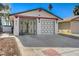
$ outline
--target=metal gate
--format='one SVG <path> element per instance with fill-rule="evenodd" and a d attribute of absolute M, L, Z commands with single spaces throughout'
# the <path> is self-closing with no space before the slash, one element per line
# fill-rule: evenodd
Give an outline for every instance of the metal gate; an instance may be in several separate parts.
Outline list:
<path fill-rule="evenodd" d="M 2 28 L 1 17 L 0 18 L 0 33 L 2 33 Z"/>
<path fill-rule="evenodd" d="M 25 19 L 20 19 L 19 24 L 19 33 L 23 35 L 24 34 L 36 34 L 37 32 L 37 23 L 35 17 L 34 19 L 32 18 L 29 18 Z"/>

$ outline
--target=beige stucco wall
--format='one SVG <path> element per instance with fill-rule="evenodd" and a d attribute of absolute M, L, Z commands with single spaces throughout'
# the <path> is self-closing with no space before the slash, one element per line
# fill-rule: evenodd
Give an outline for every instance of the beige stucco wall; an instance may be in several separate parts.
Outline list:
<path fill-rule="evenodd" d="M 19 35 L 19 16 L 18 18 L 14 18 L 14 25 L 13 34 L 15 35 Z"/>
<path fill-rule="evenodd" d="M 35 19 L 37 20 L 37 35 L 40 35 L 41 33 L 41 23 L 39 18 Z"/>
<path fill-rule="evenodd" d="M 71 24 L 71 32 L 75 34 L 79 34 L 79 21 L 72 21 Z"/>
<path fill-rule="evenodd" d="M 59 32 L 66 33 L 79 34 L 79 17 L 74 16 L 76 17 L 74 18 L 72 18 L 67 21 L 64 21 L 64 20 L 58 23 L 58 28 Z"/>
<path fill-rule="evenodd" d="M 59 22 L 58 25 L 58 31 L 64 33 L 70 33 L 71 31 L 71 23 L 69 22 Z"/>

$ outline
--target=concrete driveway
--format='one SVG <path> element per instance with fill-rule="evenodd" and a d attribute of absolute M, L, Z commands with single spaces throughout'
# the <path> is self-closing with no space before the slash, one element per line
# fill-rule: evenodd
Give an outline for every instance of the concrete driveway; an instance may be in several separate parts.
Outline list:
<path fill-rule="evenodd" d="M 67 37 L 68 36 L 55 35 L 24 35 L 22 36 L 18 36 L 18 37 L 22 43 L 25 47 L 68 47 L 79 48 L 79 38 Z"/>
<path fill-rule="evenodd" d="M 79 56 L 79 48 L 78 43 L 79 45 L 79 39 L 77 38 L 73 38 L 75 37 L 68 38 L 71 36 L 67 37 L 59 35 L 52 35 L 54 36 L 50 35 L 38 35 L 40 36 L 32 35 L 33 36 L 29 35 L 20 36 L 17 38 L 18 37 L 14 37 L 16 36 L 9 34 L 11 35 L 7 34 L 2 34 L 1 33 L 0 38 L 7 37 L 12 37 L 16 38 L 16 43 L 17 41 L 18 46 L 23 54 L 21 55 L 26 56 Z M 20 43 L 19 39 L 18 39 L 19 37 L 21 41 Z M 22 46 L 21 42 L 24 44 Z"/>

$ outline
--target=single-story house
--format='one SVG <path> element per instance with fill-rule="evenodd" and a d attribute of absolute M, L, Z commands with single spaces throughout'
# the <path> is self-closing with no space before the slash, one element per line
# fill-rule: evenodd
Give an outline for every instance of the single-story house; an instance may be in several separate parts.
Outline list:
<path fill-rule="evenodd" d="M 13 31 L 14 35 L 18 35 L 29 34 L 46 34 L 44 35 L 49 34 L 56 34 L 58 31 L 58 22 L 56 22 L 62 20 L 63 19 L 59 17 L 46 10 L 42 8 L 36 8 L 38 9 L 34 9 L 27 11 L 21 12 L 13 14 L 10 15 L 10 18 L 13 22 Z"/>
<path fill-rule="evenodd" d="M 58 32 L 61 33 L 68 33 L 79 34 L 79 16 L 74 16 L 72 17 L 58 22 Z"/>

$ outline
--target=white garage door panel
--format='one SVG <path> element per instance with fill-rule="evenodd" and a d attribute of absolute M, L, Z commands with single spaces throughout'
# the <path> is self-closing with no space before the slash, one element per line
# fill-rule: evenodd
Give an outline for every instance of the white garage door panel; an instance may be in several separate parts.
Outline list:
<path fill-rule="evenodd" d="M 53 24 L 53 20 L 46 19 L 42 19 L 41 22 L 41 33 L 44 34 L 53 34 L 54 29 Z"/>

